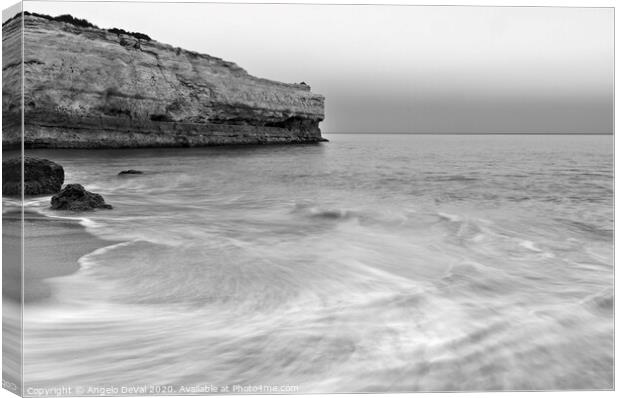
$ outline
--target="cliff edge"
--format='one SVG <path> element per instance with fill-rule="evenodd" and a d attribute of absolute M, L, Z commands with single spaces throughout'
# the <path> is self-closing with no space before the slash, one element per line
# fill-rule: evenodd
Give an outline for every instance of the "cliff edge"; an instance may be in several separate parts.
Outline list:
<path fill-rule="evenodd" d="M 24 14 L 24 89 L 25 147 L 100 148 L 276 143 L 301 143 L 323 141 L 318 124 L 324 117 L 324 96 L 310 92 L 310 87 L 304 84 L 288 84 L 254 77 L 232 62 L 178 48 L 152 40 L 147 35 L 128 32 L 118 29 L 100 29 L 82 20 Z M 18 17 L 3 23 L 3 144 L 7 147 L 20 145 L 20 38 L 22 17 Z"/>

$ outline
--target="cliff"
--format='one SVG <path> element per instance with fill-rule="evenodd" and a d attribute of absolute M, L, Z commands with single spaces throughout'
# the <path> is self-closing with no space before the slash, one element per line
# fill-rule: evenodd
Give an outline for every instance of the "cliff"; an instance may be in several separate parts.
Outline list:
<path fill-rule="evenodd" d="M 235 64 L 212 56 L 189 51 L 152 40 L 146 35 L 126 32 L 118 29 L 100 29 L 87 23 L 83 26 L 44 16 L 24 15 L 24 110 L 26 147 L 86 148 L 107 147 L 188 146 L 234 144 L 317 142 L 323 140 L 318 125 L 324 117 L 324 96 L 310 92 L 310 87 L 304 84 L 288 84 L 254 77 Z M 20 83 L 20 52 L 21 16 L 3 23 L 3 145 L 8 146 L 19 145 Z"/>

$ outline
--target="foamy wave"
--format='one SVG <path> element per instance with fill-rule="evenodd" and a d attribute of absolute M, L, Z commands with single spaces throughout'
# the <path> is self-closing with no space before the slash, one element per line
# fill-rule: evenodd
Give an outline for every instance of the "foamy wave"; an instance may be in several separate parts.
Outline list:
<path fill-rule="evenodd" d="M 437 214 L 442 218 L 452 222 L 458 222 L 462 221 L 462 217 L 458 215 L 451 214 L 443 212 L 438 212 Z"/>
<path fill-rule="evenodd" d="M 101 224 L 89 218 L 81 216 L 72 216 L 53 212 L 48 209 L 34 208 L 34 207 L 27 210 L 32 211 L 46 217 L 65 220 L 76 221 L 90 232 L 91 232 L 91 229 L 94 229 L 100 226 Z"/>
<path fill-rule="evenodd" d="M 529 250 L 534 252 L 541 253 L 542 251 L 541 249 L 537 247 L 535 243 L 529 240 L 519 240 L 519 245 Z"/>
<path fill-rule="evenodd" d="M 140 240 L 134 240 L 122 242 L 99 248 L 83 256 L 78 259 L 78 263 L 81 269 L 88 269 L 98 264 L 96 260 L 93 259 L 94 256 L 104 255 L 109 252 L 118 248 L 125 247 L 134 244 Z"/>

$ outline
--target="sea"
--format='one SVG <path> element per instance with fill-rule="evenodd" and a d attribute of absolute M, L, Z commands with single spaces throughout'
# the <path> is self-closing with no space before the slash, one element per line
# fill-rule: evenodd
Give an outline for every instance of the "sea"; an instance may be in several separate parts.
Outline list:
<path fill-rule="evenodd" d="M 27 154 L 50 159 L 64 165 L 67 183 L 79 183 L 103 196 L 115 209 L 76 213 L 49 210 L 49 196 L 27 199 L 26 209 L 54 217 L 74 219 L 89 233 L 110 243 L 78 259 L 78 272 L 48 279 L 52 294 L 45 300 L 26 304 L 24 311 L 24 379 L 30 388 L 74 387 L 79 392 L 101 395 L 224 393 L 282 393 L 613 389 L 614 284 L 613 135 L 449 135 L 327 134 L 328 144 L 107 150 L 29 150 Z M 117 176 L 125 169 L 141 169 L 143 175 Z"/>

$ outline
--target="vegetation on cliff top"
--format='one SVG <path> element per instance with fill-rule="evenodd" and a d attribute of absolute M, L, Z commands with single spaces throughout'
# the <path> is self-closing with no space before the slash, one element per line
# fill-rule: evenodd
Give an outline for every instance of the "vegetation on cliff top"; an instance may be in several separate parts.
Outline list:
<path fill-rule="evenodd" d="M 91 23 L 85 19 L 76 18 L 68 14 L 64 14 L 56 17 L 48 16 L 50 15 L 36 13 L 32 12 L 24 11 L 23 14 L 37 17 L 52 21 L 68 23 L 78 27 L 100 29 L 99 27 Z M 111 33 L 119 35 L 122 34 L 129 35 L 142 40 L 149 41 L 153 40 L 147 35 L 142 33 L 125 31 L 124 29 L 114 28 L 109 29 L 102 29 Z M 3 23 L 3 25 L 21 16 L 21 14 L 18 14 Z"/>
<path fill-rule="evenodd" d="M 112 29 L 107 29 L 108 32 L 114 33 L 118 35 L 119 34 L 123 34 L 135 37 L 135 38 L 140 39 L 147 41 L 151 41 L 152 39 L 147 35 L 142 33 L 136 32 L 129 32 L 122 29 L 116 28 L 110 28 Z"/>

